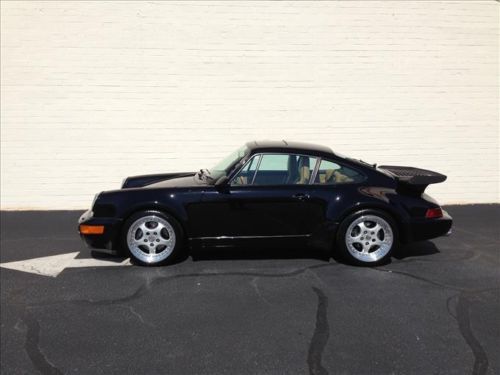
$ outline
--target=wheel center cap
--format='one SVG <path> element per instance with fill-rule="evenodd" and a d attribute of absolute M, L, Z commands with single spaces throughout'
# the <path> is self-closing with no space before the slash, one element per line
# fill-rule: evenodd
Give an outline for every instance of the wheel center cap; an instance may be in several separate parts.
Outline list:
<path fill-rule="evenodd" d="M 152 235 L 148 237 L 149 242 L 154 242 L 156 238 L 154 235 Z"/>

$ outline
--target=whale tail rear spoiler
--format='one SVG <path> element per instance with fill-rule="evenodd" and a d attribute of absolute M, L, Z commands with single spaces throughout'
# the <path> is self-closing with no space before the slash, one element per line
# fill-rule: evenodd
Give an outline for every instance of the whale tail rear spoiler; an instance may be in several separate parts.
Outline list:
<path fill-rule="evenodd" d="M 418 168 L 402 166 L 379 166 L 378 168 L 395 178 L 398 182 L 399 190 L 410 193 L 422 194 L 430 183 L 432 184 L 444 182 L 448 177 L 444 175 L 433 171 Z"/>

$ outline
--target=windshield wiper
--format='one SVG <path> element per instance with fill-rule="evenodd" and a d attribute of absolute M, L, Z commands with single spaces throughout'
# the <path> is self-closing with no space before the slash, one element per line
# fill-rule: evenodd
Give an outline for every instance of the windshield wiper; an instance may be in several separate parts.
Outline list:
<path fill-rule="evenodd" d="M 203 176 L 206 178 L 213 180 L 213 179 L 210 175 L 210 173 L 208 169 L 200 169 L 200 172 L 198 174 L 199 179 L 201 180 Z"/>

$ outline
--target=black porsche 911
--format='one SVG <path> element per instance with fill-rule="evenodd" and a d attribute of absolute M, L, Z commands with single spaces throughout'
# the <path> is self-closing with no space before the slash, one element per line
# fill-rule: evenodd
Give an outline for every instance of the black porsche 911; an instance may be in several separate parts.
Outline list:
<path fill-rule="evenodd" d="M 198 172 L 145 175 L 126 178 L 120 190 L 106 191 L 97 195 L 90 210 L 84 213 L 79 221 L 79 233 L 90 247 L 115 254 L 126 251 L 138 264 L 155 265 L 169 262 L 184 249 L 184 245 L 204 246 L 300 244 L 337 251 L 352 263 L 360 265 L 376 265 L 389 258 L 397 244 L 433 238 L 449 234 L 453 220 L 424 190 L 429 184 L 443 182 L 447 177 L 435 172 L 410 167 L 373 165 L 340 155 L 323 146 L 283 141 L 248 142 L 210 169 L 202 169 Z"/>

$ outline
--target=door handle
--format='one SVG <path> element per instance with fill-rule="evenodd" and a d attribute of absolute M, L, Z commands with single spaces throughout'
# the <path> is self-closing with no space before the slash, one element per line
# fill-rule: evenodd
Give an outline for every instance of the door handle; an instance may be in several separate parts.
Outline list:
<path fill-rule="evenodd" d="M 293 194 L 293 198 L 297 199 L 301 201 L 307 200 L 311 197 L 309 196 L 311 195 L 302 193 L 298 193 L 294 195 Z"/>

